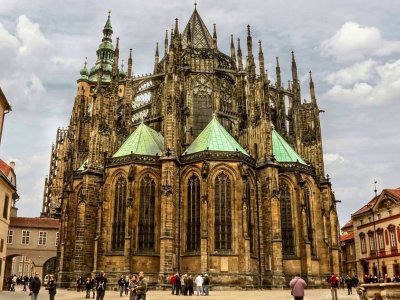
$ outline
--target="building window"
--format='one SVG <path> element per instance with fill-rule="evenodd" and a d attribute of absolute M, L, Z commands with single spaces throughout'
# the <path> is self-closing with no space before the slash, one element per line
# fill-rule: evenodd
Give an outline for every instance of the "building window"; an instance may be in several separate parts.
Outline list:
<path fill-rule="evenodd" d="M 231 232 L 232 228 L 231 209 L 231 181 L 228 176 L 223 172 L 216 177 L 215 182 L 215 250 L 232 250 L 232 239 Z"/>
<path fill-rule="evenodd" d="M 11 244 L 13 243 L 13 239 L 14 231 L 12 230 L 8 230 L 7 239 L 7 244 Z"/>
<path fill-rule="evenodd" d="M 283 251 L 283 255 L 295 255 L 294 239 L 292 222 L 291 195 L 289 187 L 285 182 L 280 185 L 280 202 L 281 222 L 282 244 Z"/>
<path fill-rule="evenodd" d="M 4 239 L 1 239 L 0 244 L 0 252 L 3 252 L 4 250 Z"/>
<path fill-rule="evenodd" d="M 379 250 L 384 250 L 384 239 L 383 230 L 381 229 L 377 231 L 377 235 L 378 243 Z"/>
<path fill-rule="evenodd" d="M 253 202 L 251 197 L 252 195 L 252 191 L 251 186 L 249 181 L 246 181 L 246 191 L 245 189 L 246 194 L 246 198 L 247 216 L 247 224 L 248 236 L 250 240 L 250 252 L 254 254 L 254 222 L 255 224 L 254 217 L 254 202 Z"/>
<path fill-rule="evenodd" d="M 361 251 L 362 253 L 366 253 L 367 251 L 366 242 L 365 235 L 366 234 L 362 233 L 359 235 L 360 239 Z"/>
<path fill-rule="evenodd" d="M 6 220 L 8 218 L 9 202 L 9 196 L 7 195 L 6 194 L 5 198 L 3 210 L 3 216 Z"/>
<path fill-rule="evenodd" d="M 40 231 L 39 234 L 38 244 L 41 245 L 46 245 L 47 243 L 47 232 L 43 231 Z"/>
<path fill-rule="evenodd" d="M 22 238 L 21 243 L 24 245 L 28 245 L 30 242 L 30 231 L 26 230 L 23 230 L 22 233 Z"/>
<path fill-rule="evenodd" d="M 187 200 L 188 198 L 187 209 L 187 251 L 193 251 L 200 250 L 200 181 L 197 176 L 193 175 L 193 176 L 189 178 L 188 185 L 188 193 Z"/>
<path fill-rule="evenodd" d="M 355 245 L 351 244 L 349 246 L 349 255 L 353 256 L 354 254 L 354 246 Z"/>
<path fill-rule="evenodd" d="M 56 246 L 60 245 L 59 244 L 59 239 L 60 235 L 59 232 L 56 232 L 55 245 Z"/>
<path fill-rule="evenodd" d="M 121 175 L 117 180 L 115 184 L 115 192 L 114 211 L 113 215 L 112 236 L 112 250 L 123 250 L 124 245 L 125 231 L 126 206 L 127 186 L 127 182 Z"/>
<path fill-rule="evenodd" d="M 395 226 L 391 225 L 393 226 L 389 226 L 388 231 L 389 229 L 389 233 L 390 247 L 393 248 L 397 248 L 397 242 L 396 235 Z"/>
<path fill-rule="evenodd" d="M 375 239 L 374 234 L 373 232 L 369 232 L 368 234 L 369 240 L 370 251 L 373 252 L 374 252 L 376 248 L 375 245 Z"/>
<path fill-rule="evenodd" d="M 363 219 L 362 219 L 359 221 L 360 225 L 363 225 Z"/>
<path fill-rule="evenodd" d="M 140 186 L 140 192 L 139 225 L 139 237 L 138 246 L 139 250 L 153 251 L 155 246 L 155 203 L 155 182 L 149 175 L 145 175 L 141 181 Z"/>

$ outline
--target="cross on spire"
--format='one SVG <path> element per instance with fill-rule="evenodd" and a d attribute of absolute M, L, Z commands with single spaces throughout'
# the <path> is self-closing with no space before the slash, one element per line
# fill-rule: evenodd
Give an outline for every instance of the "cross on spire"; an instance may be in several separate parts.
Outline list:
<path fill-rule="evenodd" d="M 197 0 L 195 0 L 194 2 L 195 10 L 197 6 Z"/>

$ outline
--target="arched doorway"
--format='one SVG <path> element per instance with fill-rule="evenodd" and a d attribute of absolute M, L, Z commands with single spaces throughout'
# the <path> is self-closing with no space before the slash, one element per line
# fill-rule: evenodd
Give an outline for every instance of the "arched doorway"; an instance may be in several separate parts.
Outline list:
<path fill-rule="evenodd" d="M 52 257 L 45 262 L 43 266 L 43 275 L 50 274 L 56 275 L 56 257 Z"/>

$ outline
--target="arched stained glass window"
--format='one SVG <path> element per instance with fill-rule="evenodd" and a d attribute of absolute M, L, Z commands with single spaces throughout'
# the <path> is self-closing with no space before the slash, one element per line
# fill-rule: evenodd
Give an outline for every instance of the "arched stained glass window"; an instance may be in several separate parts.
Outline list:
<path fill-rule="evenodd" d="M 310 242 L 311 254 L 312 256 L 316 256 L 315 246 L 314 231 L 313 221 L 312 214 L 312 209 L 310 197 L 310 190 L 308 186 L 305 186 L 304 191 L 304 200 L 306 209 L 307 223 L 307 231 L 308 239 Z"/>
<path fill-rule="evenodd" d="M 140 194 L 138 232 L 138 249 L 146 251 L 153 251 L 155 246 L 155 197 L 156 199 L 155 190 L 155 183 L 154 179 L 147 175 L 143 177 L 140 183 Z"/>
<path fill-rule="evenodd" d="M 115 188 L 114 211 L 113 215 L 112 236 L 112 250 L 123 250 L 124 245 L 125 225 L 126 207 L 127 187 L 127 183 L 123 176 L 120 176 L 117 180 L 115 184 Z"/>
<path fill-rule="evenodd" d="M 215 250 L 232 250 L 232 230 L 231 207 L 231 182 L 228 175 L 223 172 L 217 176 L 215 182 Z"/>
<path fill-rule="evenodd" d="M 187 189 L 187 251 L 195 251 L 200 250 L 200 182 L 199 178 L 195 175 L 189 178 Z"/>
<path fill-rule="evenodd" d="M 285 182 L 280 185 L 280 200 L 281 222 L 282 243 L 283 251 L 283 255 L 295 255 L 294 238 L 292 220 L 292 206 L 290 188 Z"/>

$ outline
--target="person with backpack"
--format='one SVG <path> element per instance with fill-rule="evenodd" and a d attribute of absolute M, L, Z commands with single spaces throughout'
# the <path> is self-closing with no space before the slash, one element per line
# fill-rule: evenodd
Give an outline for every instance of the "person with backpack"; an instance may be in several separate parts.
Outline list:
<path fill-rule="evenodd" d="M 337 276 L 333 273 L 332 274 L 329 278 L 328 281 L 330 285 L 331 289 L 332 300 L 338 300 L 337 296 L 337 292 L 339 285 L 339 280 Z"/>
<path fill-rule="evenodd" d="M 96 300 L 103 300 L 104 298 L 106 287 L 106 285 L 108 281 L 105 275 L 104 271 L 101 271 L 99 275 L 97 276 L 96 281 L 96 292 L 97 290 Z"/>
<path fill-rule="evenodd" d="M 290 281 L 289 285 L 291 289 L 291 294 L 294 298 L 294 300 L 303 300 L 304 296 L 304 290 L 307 286 L 306 282 L 300 277 L 300 274 L 296 274 L 296 276 Z"/>

